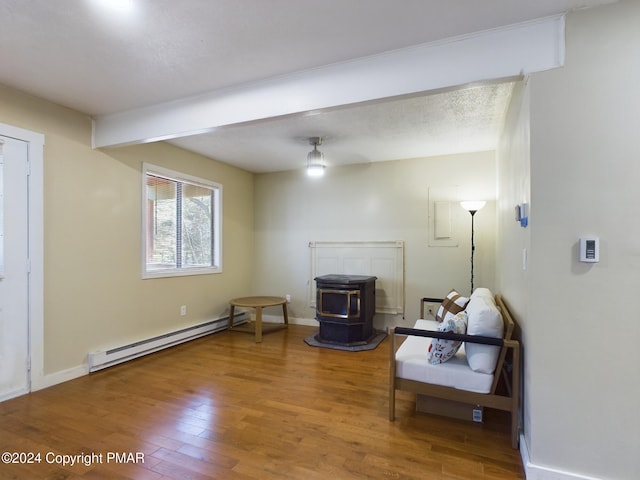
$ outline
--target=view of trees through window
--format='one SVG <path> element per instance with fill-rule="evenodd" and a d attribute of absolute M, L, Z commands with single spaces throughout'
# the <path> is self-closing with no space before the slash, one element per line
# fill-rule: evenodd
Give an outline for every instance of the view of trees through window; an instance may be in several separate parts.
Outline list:
<path fill-rule="evenodd" d="M 147 205 L 146 240 L 147 270 L 178 269 L 216 266 L 214 223 L 214 215 L 216 211 L 216 188 L 193 184 L 152 174 L 146 173 Z"/>

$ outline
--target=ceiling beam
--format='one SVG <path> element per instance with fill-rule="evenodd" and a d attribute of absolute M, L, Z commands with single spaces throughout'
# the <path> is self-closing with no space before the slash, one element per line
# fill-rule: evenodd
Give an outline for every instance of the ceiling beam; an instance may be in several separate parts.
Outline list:
<path fill-rule="evenodd" d="M 564 65 L 564 16 L 556 16 L 406 48 L 272 78 L 262 81 L 132 110 L 100 116 L 93 119 L 93 148 L 121 146 L 165 140 L 209 132 L 224 126 L 360 103 L 526 74 L 555 68 Z"/>

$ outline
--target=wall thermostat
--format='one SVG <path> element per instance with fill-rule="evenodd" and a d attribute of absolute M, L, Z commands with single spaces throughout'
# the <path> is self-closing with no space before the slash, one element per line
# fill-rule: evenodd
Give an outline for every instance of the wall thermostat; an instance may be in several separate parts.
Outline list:
<path fill-rule="evenodd" d="M 599 262 L 599 238 L 595 237 L 581 237 L 579 243 L 579 261 L 581 262 L 592 263 Z"/>

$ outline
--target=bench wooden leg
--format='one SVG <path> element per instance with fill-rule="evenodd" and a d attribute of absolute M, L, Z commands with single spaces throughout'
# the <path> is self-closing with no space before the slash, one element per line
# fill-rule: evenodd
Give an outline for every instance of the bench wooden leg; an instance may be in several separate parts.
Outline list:
<path fill-rule="evenodd" d="M 513 448 L 517 450 L 519 441 L 518 422 L 519 418 L 518 414 L 520 393 L 519 378 L 520 380 L 520 349 L 518 343 L 513 349 L 512 384 L 512 390 L 511 395 L 512 399 L 511 412 L 511 439 Z"/>
<path fill-rule="evenodd" d="M 389 374 L 389 420 L 394 422 L 395 418 L 395 397 L 396 393 L 395 382 L 396 369 L 395 356 L 395 333 L 393 328 L 389 332 L 390 342 Z"/>
<path fill-rule="evenodd" d="M 395 387 L 392 385 L 390 389 L 389 396 L 389 420 L 394 422 L 395 418 Z"/>

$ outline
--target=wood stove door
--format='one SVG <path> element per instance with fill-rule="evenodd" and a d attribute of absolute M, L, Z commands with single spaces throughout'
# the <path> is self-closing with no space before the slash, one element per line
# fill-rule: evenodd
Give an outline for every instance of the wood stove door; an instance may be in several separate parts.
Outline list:
<path fill-rule="evenodd" d="M 339 318 L 359 318 L 360 314 L 360 290 L 329 289 L 319 288 L 317 291 L 317 314 L 322 317 Z"/>

